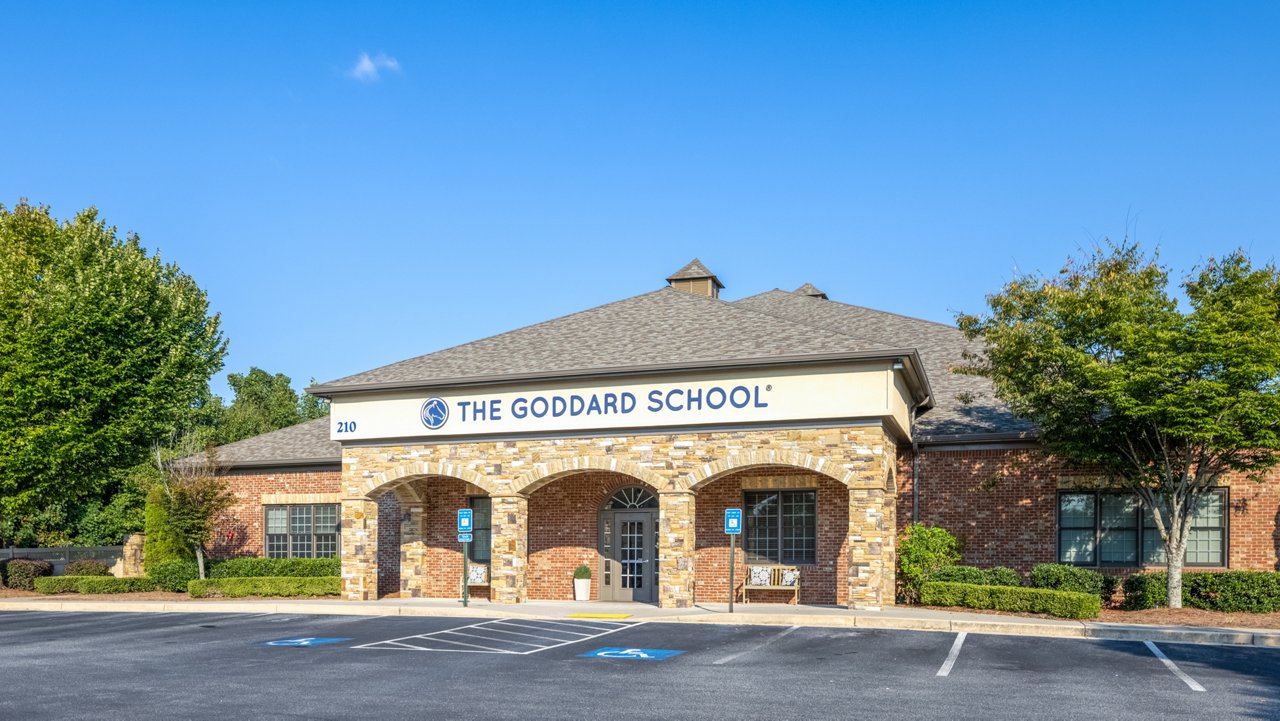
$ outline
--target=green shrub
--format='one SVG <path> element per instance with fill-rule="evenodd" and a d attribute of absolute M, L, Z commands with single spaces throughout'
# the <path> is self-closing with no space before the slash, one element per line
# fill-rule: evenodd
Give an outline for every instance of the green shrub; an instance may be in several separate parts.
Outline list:
<path fill-rule="evenodd" d="M 341 564 L 339 558 L 321 558 L 317 559 L 297 558 L 237 558 L 214 562 L 206 574 L 211 578 L 283 577 L 341 576 Z"/>
<path fill-rule="evenodd" d="M 14 589 L 31 591 L 35 588 L 34 583 L 37 578 L 45 576 L 51 576 L 53 572 L 52 564 L 48 561 L 25 558 L 12 558 L 0 562 L 0 571 L 3 575 L 7 586 Z"/>
<path fill-rule="evenodd" d="M 144 549 L 144 566 L 148 574 L 155 565 L 174 560 L 194 560 L 194 552 L 170 529 L 163 503 L 164 488 L 157 482 L 149 491 L 145 502 L 144 519 L 145 526 Z M 180 591 L 186 591 L 184 586 Z"/>
<path fill-rule="evenodd" d="M 929 575 L 926 581 L 933 582 L 941 582 L 962 583 L 976 585 L 1005 586 L 1022 586 L 1022 576 L 1015 570 L 1003 567 L 996 567 L 988 569 L 983 569 L 971 566 L 947 566 Z"/>
<path fill-rule="evenodd" d="M 961 558 L 959 540 L 945 529 L 914 523 L 906 527 L 900 537 L 898 560 L 898 579 L 901 585 L 903 595 L 908 601 L 918 599 L 920 587 L 929 576 L 945 567 L 955 565 Z"/>
<path fill-rule="evenodd" d="M 1265 613 L 1280 611 L 1280 572 L 1244 571 L 1189 572 L 1183 575 L 1182 599 L 1184 606 L 1212 611 Z M 1167 606 L 1167 574 L 1163 572 L 1134 574 L 1124 584 L 1125 595 L 1124 609 L 1135 610 Z"/>
<path fill-rule="evenodd" d="M 1160 571 L 1159 573 L 1141 573 L 1132 575 L 1125 580 L 1123 585 L 1124 593 L 1124 600 L 1121 608 L 1128 610 L 1140 610 L 1165 606 L 1167 601 L 1166 574 Z"/>
<path fill-rule="evenodd" d="M 592 576 L 592 572 L 589 566 L 584 565 L 580 565 L 575 568 L 573 577 L 577 580 L 589 580 Z"/>
<path fill-rule="evenodd" d="M 44 594 L 73 593 L 77 592 L 76 585 L 82 577 L 75 576 L 49 576 L 34 579 L 34 591 Z"/>
<path fill-rule="evenodd" d="M 142 592 L 157 590 L 156 581 L 147 577 L 136 577 L 118 578 L 111 576 L 61 576 L 38 578 L 35 583 L 35 591 L 46 594 L 68 593 L 97 594 Z"/>
<path fill-rule="evenodd" d="M 67 563 L 64 569 L 65 576 L 112 576 L 110 568 L 106 563 L 96 560 L 89 560 L 80 560 Z"/>
<path fill-rule="evenodd" d="M 341 590 L 341 576 L 330 576 L 316 577 L 280 577 L 214 578 L 190 581 L 188 591 L 193 598 L 227 597 L 232 598 L 251 596 L 337 596 Z"/>
<path fill-rule="evenodd" d="M 198 570 L 197 563 L 193 560 L 168 560 L 148 567 L 147 575 L 154 580 L 160 590 L 176 592 L 186 592 L 188 583 L 198 578 Z"/>
<path fill-rule="evenodd" d="M 1013 569 L 1006 567 L 993 567 L 985 570 L 986 580 L 986 585 L 997 586 L 1022 587 L 1023 583 L 1023 579 L 1021 573 Z"/>
<path fill-rule="evenodd" d="M 1104 599 L 1104 578 L 1102 574 L 1092 570 L 1064 564 L 1039 564 L 1033 567 L 1030 576 L 1030 587 L 1092 594 Z"/>
<path fill-rule="evenodd" d="M 926 582 L 921 589 L 921 602 L 926 605 L 963 607 L 979 609 L 990 609 L 1012 612 L 1046 614 L 1063 618 L 1082 619 L 1097 617 L 1101 606 L 1099 595 L 1047 589 L 979 585 L 939 582 Z"/>

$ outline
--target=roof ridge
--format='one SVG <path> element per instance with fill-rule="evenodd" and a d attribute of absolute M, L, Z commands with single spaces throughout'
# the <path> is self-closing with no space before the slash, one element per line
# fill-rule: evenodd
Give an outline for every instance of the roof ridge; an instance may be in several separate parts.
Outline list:
<path fill-rule="evenodd" d="M 864 343 L 868 343 L 883 349 L 897 349 L 895 346 L 868 338 L 851 334 L 841 330 L 837 330 L 830 327 L 811 323 L 786 315 L 750 308 L 744 306 L 737 309 L 787 321 L 811 329 L 829 333 L 833 333 Z M 782 293 L 799 298 L 805 298 L 816 301 L 821 299 L 795 294 L 774 287 L 774 289 L 728 302 L 729 305 L 735 305 L 740 301 L 767 295 L 774 292 Z"/>
<path fill-rule="evenodd" d="M 824 301 L 847 307 L 899 318 L 935 325 L 962 333 L 957 326 L 932 320 L 881 309 L 829 299 Z M 823 300 L 783 290 L 775 287 L 771 290 L 738 299 L 745 300 L 767 295 L 776 292 L 795 297 L 806 298 L 813 300 Z"/>

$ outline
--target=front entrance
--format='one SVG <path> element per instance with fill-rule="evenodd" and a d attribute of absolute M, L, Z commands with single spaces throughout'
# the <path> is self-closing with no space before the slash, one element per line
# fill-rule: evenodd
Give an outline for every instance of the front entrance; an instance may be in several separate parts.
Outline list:
<path fill-rule="evenodd" d="M 658 564 L 656 557 L 656 543 L 658 504 L 655 496 L 644 488 L 632 487 L 619 490 L 605 504 L 599 515 L 600 538 L 599 543 L 600 562 L 598 572 L 599 601 L 631 601 L 652 603 L 657 601 Z"/>

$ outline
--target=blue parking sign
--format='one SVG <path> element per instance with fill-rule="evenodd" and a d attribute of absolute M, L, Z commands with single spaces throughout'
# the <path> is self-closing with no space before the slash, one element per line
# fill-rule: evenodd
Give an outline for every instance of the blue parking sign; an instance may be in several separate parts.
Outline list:
<path fill-rule="evenodd" d="M 724 531 L 726 534 L 735 535 L 741 534 L 742 530 L 742 509 L 733 508 L 725 509 L 724 524 Z"/>
<path fill-rule="evenodd" d="M 457 513 L 457 533 L 461 534 L 470 533 L 473 528 L 473 513 L 472 509 L 459 509 Z"/>

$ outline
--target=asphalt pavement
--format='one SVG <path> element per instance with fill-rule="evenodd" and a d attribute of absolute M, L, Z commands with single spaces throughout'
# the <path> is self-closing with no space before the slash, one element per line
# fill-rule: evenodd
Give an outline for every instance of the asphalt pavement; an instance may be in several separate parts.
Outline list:
<path fill-rule="evenodd" d="M 912 631 L 781 626 L 685 625 L 627 619 L 424 618 L 269 614 L 128 614 L 35 612 L 0 612 L 0 719 L 515 719 L 806 719 L 1280 719 L 1280 649 Z"/>

